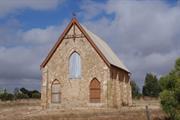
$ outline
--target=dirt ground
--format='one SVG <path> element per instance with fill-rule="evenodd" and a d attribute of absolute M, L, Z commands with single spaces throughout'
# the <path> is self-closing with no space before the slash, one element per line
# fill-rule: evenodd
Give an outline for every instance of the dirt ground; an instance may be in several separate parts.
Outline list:
<path fill-rule="evenodd" d="M 42 110 L 40 106 L 40 101 L 38 100 L 20 100 L 22 101 L 4 102 L 0 102 L 0 120 L 147 120 L 145 106 L 148 105 L 151 120 L 163 120 L 165 114 L 164 114 L 160 108 L 159 101 L 157 100 L 150 100 L 146 101 L 142 100 L 135 100 L 133 101 L 133 105 L 130 107 L 123 107 L 119 109 L 87 109 L 87 108 L 63 110 L 61 109 L 53 109 Z"/>

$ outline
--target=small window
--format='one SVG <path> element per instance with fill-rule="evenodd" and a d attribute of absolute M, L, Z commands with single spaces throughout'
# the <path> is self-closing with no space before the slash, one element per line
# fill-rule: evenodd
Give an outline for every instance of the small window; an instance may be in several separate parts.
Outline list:
<path fill-rule="evenodd" d="M 75 52 L 71 54 L 69 61 L 69 72 L 70 78 L 80 78 L 81 76 L 81 60 L 80 55 L 76 52 Z"/>
<path fill-rule="evenodd" d="M 61 102 L 60 98 L 61 100 L 60 96 L 61 96 L 60 88 L 60 84 L 58 80 L 54 80 L 52 84 L 52 89 L 51 96 L 52 94 L 51 98 L 52 97 L 51 101 L 52 99 L 52 103 L 60 103 Z"/>

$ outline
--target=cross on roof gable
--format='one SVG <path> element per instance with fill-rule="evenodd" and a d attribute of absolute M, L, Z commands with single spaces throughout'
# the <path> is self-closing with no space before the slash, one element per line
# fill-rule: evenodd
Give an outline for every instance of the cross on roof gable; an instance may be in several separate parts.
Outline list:
<path fill-rule="evenodd" d="M 46 67 L 45 66 L 48 62 L 56 50 L 63 40 L 66 35 L 73 25 L 76 25 L 79 29 L 84 35 L 90 43 L 92 46 L 100 56 L 107 65 L 109 68 L 111 65 L 124 70 L 127 72 L 129 72 L 129 71 L 125 66 L 119 59 L 108 45 L 100 38 L 96 35 L 90 31 L 85 27 L 79 24 L 78 20 L 75 18 L 73 18 L 64 31 L 61 35 L 58 40 L 55 44 L 53 48 L 51 50 L 48 55 L 40 66 L 40 68 Z"/>

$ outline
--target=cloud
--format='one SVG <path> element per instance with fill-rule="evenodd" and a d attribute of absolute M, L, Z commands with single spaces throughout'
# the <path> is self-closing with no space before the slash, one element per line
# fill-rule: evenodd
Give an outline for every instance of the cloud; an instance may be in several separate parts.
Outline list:
<path fill-rule="evenodd" d="M 38 51 L 37 50 L 24 47 L 18 46 L 16 47 L 9 48 L 1 47 L 0 48 L 0 88 L 5 87 L 9 89 L 15 87 L 25 84 L 27 86 L 23 86 L 30 88 L 31 85 L 33 81 L 31 81 L 32 79 L 36 80 L 37 84 L 33 87 L 40 88 L 38 80 L 40 80 L 40 72 L 38 68 L 39 64 L 39 60 L 40 61 L 42 56 L 40 54 L 38 57 L 38 53 L 42 53 Z M 23 80 L 29 80 L 29 84 L 26 84 L 28 83 Z M 21 87 L 23 87 L 22 85 Z"/>
<path fill-rule="evenodd" d="M 93 13 L 99 13 L 97 14 L 89 14 L 85 13 L 82 15 L 85 19 L 84 24 L 86 24 L 90 30 L 97 34 L 106 40 L 106 41 L 111 47 L 115 51 L 128 67 L 132 73 L 135 80 L 141 85 L 142 85 L 146 72 L 153 72 L 159 75 L 165 74 L 172 68 L 176 58 L 180 56 L 180 39 L 179 41 L 180 33 L 180 8 L 179 4 L 172 6 L 162 1 L 152 1 L 148 0 L 144 1 L 134 1 L 130 0 L 124 1 L 120 1 L 108 0 L 107 3 L 100 5 L 101 11 L 94 9 Z M 86 11 L 85 6 L 88 8 L 92 6 L 97 5 L 96 2 L 91 2 L 90 4 L 86 4 L 81 9 Z M 98 14 L 104 12 L 104 15 Z M 110 15 L 113 16 L 110 20 Z"/>
<path fill-rule="evenodd" d="M 142 86 L 145 76 L 147 72 L 152 72 L 158 75 L 166 74 L 173 66 L 175 60 L 180 54 L 180 8 L 179 4 L 172 6 L 170 6 L 166 3 L 162 1 L 133 1 L 131 0 L 121 1 L 108 0 L 107 2 L 103 3 L 93 1 L 83 2 L 79 6 L 82 11 L 78 14 L 84 19 L 81 19 L 82 23 L 89 29 L 104 39 L 116 53 L 125 64 L 129 68 L 133 75 L 133 78 Z M 67 24 L 66 20 L 60 25 L 52 25 L 45 28 L 32 28 L 25 31 L 21 28 L 23 27 L 19 21 L 15 19 L 7 20 L 5 24 L 0 26 L 0 87 L 5 87 L 12 88 L 16 86 L 23 86 L 29 88 L 33 87 L 36 88 L 40 88 L 40 74 L 39 65 L 46 56 L 48 52 L 62 32 Z M 33 0 L 20 3 L 21 0 L 16 0 L 17 3 L 13 4 L 7 0 L 5 1 L 0 1 L 0 16 L 9 14 L 14 11 L 26 8 L 37 10 L 46 10 L 56 8 L 58 4 L 54 3 L 61 3 L 61 1 L 55 0 L 48 3 L 48 0 L 42 2 L 41 0 L 35 3 Z M 7 10 L 3 7 L 6 6 Z"/>
<path fill-rule="evenodd" d="M 22 39 L 27 42 L 29 43 L 40 44 L 46 43 L 47 45 L 47 42 L 53 42 L 50 40 L 54 39 L 53 40 L 57 38 L 59 34 L 59 28 L 58 28 L 54 26 L 49 26 L 49 27 L 45 29 L 35 28 L 32 29 L 27 31 L 22 34 Z"/>
<path fill-rule="evenodd" d="M 100 3 L 96 3 L 98 2 L 94 3 L 96 2 L 89 0 L 85 0 L 87 1 L 83 1 L 80 3 L 84 5 L 81 6 L 82 11 L 78 13 L 78 16 L 81 16 L 83 14 L 84 16 L 84 13 L 88 14 L 83 17 L 86 19 L 91 19 L 92 17 L 93 15 L 93 17 L 97 16 L 97 15 L 102 13 L 104 9 L 105 5 L 106 4 Z"/>
<path fill-rule="evenodd" d="M 0 17 L 7 15 L 7 14 L 16 12 L 18 10 L 25 9 L 40 10 L 48 10 L 56 8 L 59 4 L 64 2 L 64 0 L 12 0 L 14 1 L 10 0 L 0 0 Z"/>
<path fill-rule="evenodd" d="M 66 24 L 65 20 L 62 25 L 59 25 L 49 26 L 43 29 L 37 28 L 33 28 L 26 31 L 23 31 L 21 27 L 18 26 L 19 22 L 16 20 L 12 20 L 9 25 L 9 21 L 6 22 L 4 26 L 0 26 L 0 30 L 3 31 L 5 27 L 7 29 L 2 33 L 3 37 L 0 38 L 0 70 L 0 88 L 5 87 L 12 90 L 15 87 L 23 87 L 40 89 L 40 79 L 41 81 L 40 65 L 41 63 L 48 53 L 50 49 L 57 40 L 64 28 Z M 17 22 L 12 22 L 15 21 Z M 9 34 L 12 33 L 14 34 Z"/>

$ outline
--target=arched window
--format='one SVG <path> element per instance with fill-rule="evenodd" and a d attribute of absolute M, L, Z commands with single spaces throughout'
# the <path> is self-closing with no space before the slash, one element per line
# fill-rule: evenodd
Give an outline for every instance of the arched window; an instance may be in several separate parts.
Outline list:
<path fill-rule="evenodd" d="M 81 76 L 81 60 L 80 55 L 76 52 L 75 52 L 71 54 L 69 61 L 69 72 L 70 78 L 80 78 Z"/>
<path fill-rule="evenodd" d="M 100 101 L 100 90 L 101 86 L 100 88 L 100 83 L 97 79 L 93 78 L 95 79 L 91 80 L 89 88 L 90 90 L 90 97 L 89 95 L 90 99 L 90 102 L 95 103 L 99 103 Z"/>
<path fill-rule="evenodd" d="M 52 103 L 60 103 L 61 101 L 61 97 L 60 84 L 58 80 L 54 80 L 52 84 L 51 95 L 51 99 Z"/>

